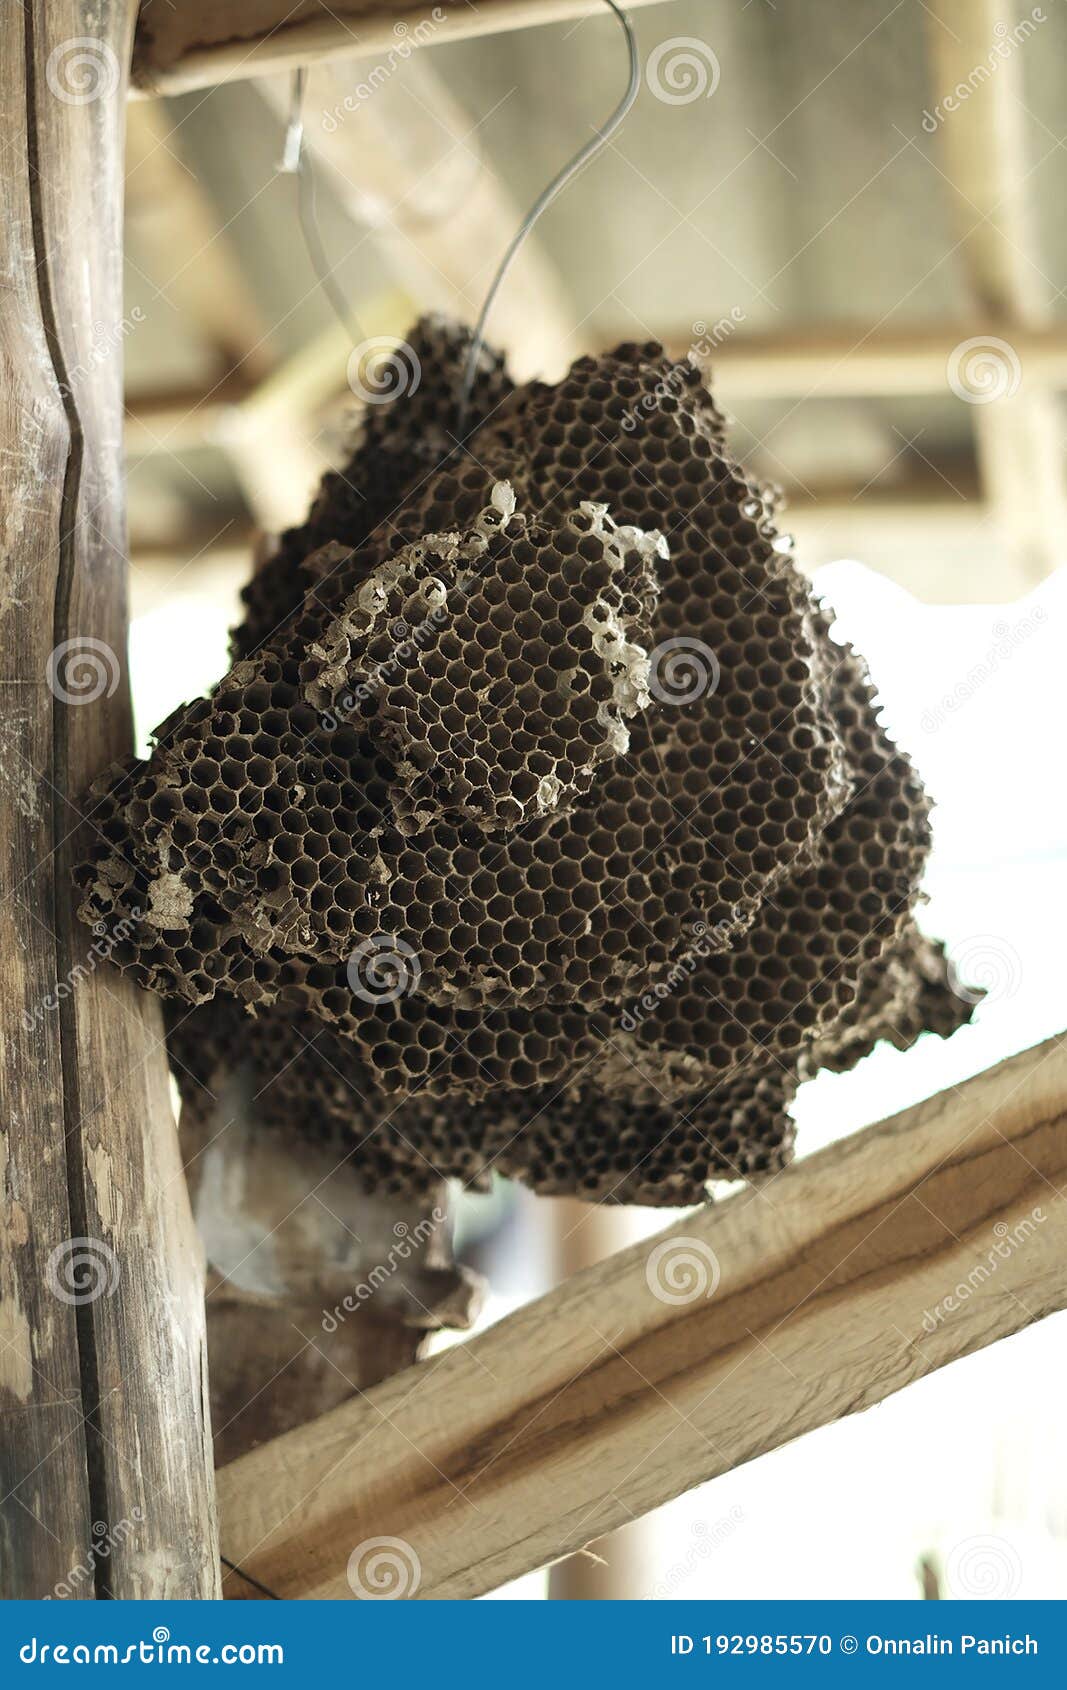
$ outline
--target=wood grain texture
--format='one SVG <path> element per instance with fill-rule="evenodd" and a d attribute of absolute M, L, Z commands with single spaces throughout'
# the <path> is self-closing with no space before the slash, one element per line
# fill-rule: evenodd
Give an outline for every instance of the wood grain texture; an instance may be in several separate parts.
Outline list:
<path fill-rule="evenodd" d="M 141 0 L 133 69 L 133 93 L 174 93 L 335 59 L 398 55 L 415 31 L 433 25 L 429 38 L 435 44 L 588 16 L 605 10 L 602 0 L 482 0 L 475 6 L 464 0 L 431 0 L 419 5 L 406 0 L 255 0 Z M 659 0 L 629 0 L 630 10 Z"/>
<path fill-rule="evenodd" d="M 9 1598 L 61 1594 L 191 1598 L 218 1594 L 214 1506 L 206 1400 L 202 1262 L 189 1214 L 170 1105 L 159 1009 L 106 965 L 108 936 L 96 939 L 75 919 L 72 871 L 75 833 L 94 824 L 84 813 L 84 792 L 95 774 L 129 747 L 131 724 L 125 672 L 125 536 L 121 462 L 122 289 L 121 280 L 122 144 L 131 19 L 123 0 L 49 0 L 49 4 L 5 5 L 0 14 L 0 72 L 7 108 L 0 188 L 4 203 L 0 351 L 3 578 L 0 588 L 0 658 L 4 700 L 0 856 L 4 866 L 1 1106 L 5 1132 L 0 1373 L 4 1492 L 0 1510 L 0 1593 Z"/>
<path fill-rule="evenodd" d="M 747 1189 L 573 1279 L 483 1334 L 236 1462 L 218 1475 L 224 1554 L 283 1597 L 349 1597 L 348 1557 L 371 1538 L 403 1539 L 408 1593 L 423 1598 L 472 1598 L 575 1549 L 682 1492 L 823 1424 L 880 1401 L 915 1379 L 1067 1305 L 1067 1061 L 1067 1036 L 1057 1038 L 804 1160 L 759 1189 Z"/>

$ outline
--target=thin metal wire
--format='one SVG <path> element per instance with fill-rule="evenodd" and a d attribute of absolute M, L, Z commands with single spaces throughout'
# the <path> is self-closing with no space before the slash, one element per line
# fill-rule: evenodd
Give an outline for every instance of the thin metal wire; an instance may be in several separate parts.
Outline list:
<path fill-rule="evenodd" d="M 484 300 L 465 359 L 457 405 L 457 434 L 460 441 L 465 438 L 472 390 L 485 339 L 487 320 L 511 265 L 540 217 L 578 173 L 602 150 L 621 125 L 636 100 L 640 85 L 640 67 L 635 34 L 630 18 L 614 0 L 604 0 L 624 30 L 628 54 L 628 84 L 621 99 L 604 124 L 543 189 L 526 214 L 501 259 Z M 302 66 L 292 72 L 290 110 L 280 170 L 296 175 L 298 214 L 305 246 L 319 285 L 355 347 L 366 338 L 328 262 L 317 216 L 315 180 L 309 153 L 304 144 L 303 106 L 307 72 Z"/>
<path fill-rule="evenodd" d="M 539 218 L 562 190 L 603 148 L 617 131 L 635 102 L 640 86 L 640 68 L 635 34 L 630 18 L 614 0 L 604 1 L 617 18 L 625 34 L 629 58 L 629 76 L 625 94 L 607 120 L 543 190 L 530 208 L 502 258 L 488 291 L 475 327 L 463 370 L 457 410 L 457 432 L 460 442 L 465 439 L 470 400 L 478 363 L 484 344 L 486 323 L 500 288 L 517 254 Z"/>
<path fill-rule="evenodd" d="M 290 109 L 280 170 L 296 176 L 298 218 L 306 250 L 318 284 L 355 348 L 366 340 L 363 329 L 337 280 L 327 258 L 317 214 L 315 178 L 310 154 L 304 143 L 303 105 L 306 86 L 306 68 L 300 67 L 292 72 L 290 87 Z"/>

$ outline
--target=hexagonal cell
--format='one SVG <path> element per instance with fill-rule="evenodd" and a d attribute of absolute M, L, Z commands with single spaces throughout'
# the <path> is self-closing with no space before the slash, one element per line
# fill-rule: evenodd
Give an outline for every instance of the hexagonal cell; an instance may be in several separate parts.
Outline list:
<path fill-rule="evenodd" d="M 482 1185 L 493 1167 L 542 1191 L 645 1204 L 697 1202 L 709 1178 L 765 1178 L 791 1154 L 790 1102 L 799 1081 L 821 1067 L 848 1068 L 883 1037 L 904 1048 L 926 1027 L 946 1035 L 970 1015 L 976 993 L 953 993 L 940 950 L 912 920 L 928 845 L 927 801 L 913 768 L 881 731 L 862 660 L 839 644 L 773 527 L 775 499 L 728 457 L 722 420 L 698 371 L 645 344 L 578 361 L 560 384 L 513 388 L 496 353 L 481 359 L 467 450 L 451 434 L 468 331 L 427 319 L 410 336 L 423 373 L 419 387 L 368 409 L 350 462 L 325 478 L 306 523 L 286 534 L 248 586 L 232 667 L 210 697 L 179 709 L 160 727 L 150 759 L 113 768 L 95 788 L 79 885 L 103 954 L 176 1004 L 169 1031 L 184 1099 L 193 1110 L 236 1064 L 252 1069 L 266 1122 L 281 1131 L 335 1138 L 370 1188 L 400 1194 L 449 1174 Z"/>

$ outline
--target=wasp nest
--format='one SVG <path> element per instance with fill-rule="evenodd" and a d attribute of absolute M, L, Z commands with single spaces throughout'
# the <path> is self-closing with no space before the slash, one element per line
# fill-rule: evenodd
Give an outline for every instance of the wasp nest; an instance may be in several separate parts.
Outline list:
<path fill-rule="evenodd" d="M 848 1068 L 883 1037 L 904 1048 L 926 1027 L 946 1035 L 970 1015 L 971 1001 L 952 992 L 942 952 L 912 922 L 929 841 L 928 803 L 912 766 L 881 731 L 863 661 L 838 643 L 773 524 L 773 498 L 727 456 L 721 418 L 697 369 L 645 344 L 578 361 L 561 384 L 512 386 L 498 357 L 482 356 L 465 450 L 450 436 L 466 333 L 426 321 L 412 334 L 405 385 L 367 411 L 359 447 L 249 585 L 232 668 L 209 697 L 182 708 L 160 727 L 152 757 L 113 769 L 94 792 L 94 840 L 81 870 L 84 919 L 117 932 L 113 959 L 171 1002 L 171 1049 L 191 1108 L 238 1067 L 249 1077 L 265 1122 L 293 1132 L 336 1138 L 370 1188 L 404 1193 L 448 1174 L 479 1184 L 493 1167 L 542 1191 L 646 1203 L 695 1202 L 711 1177 L 755 1176 L 780 1167 L 791 1152 L 790 1104 L 798 1082 L 820 1067 Z"/>

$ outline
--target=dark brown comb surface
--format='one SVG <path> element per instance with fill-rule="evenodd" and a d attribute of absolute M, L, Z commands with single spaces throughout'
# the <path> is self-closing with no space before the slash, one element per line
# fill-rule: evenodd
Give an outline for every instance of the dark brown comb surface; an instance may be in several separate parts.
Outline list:
<path fill-rule="evenodd" d="M 369 405 L 359 448 L 249 586 L 232 669 L 212 693 L 163 723 L 151 759 L 112 770 L 94 793 L 96 831 L 81 870 L 84 918 L 122 929 L 113 958 L 168 998 L 178 1081 L 191 1108 L 237 1066 L 249 1074 L 267 1123 L 338 1140 L 370 1186 L 403 1192 L 446 1174 L 481 1183 L 492 1166 L 541 1190 L 656 1204 L 698 1201 L 707 1179 L 773 1171 L 791 1151 L 789 1105 L 799 1081 L 820 1066 L 849 1067 L 882 1036 L 904 1047 L 926 1027 L 949 1033 L 973 1008 L 951 990 L 941 952 L 912 921 L 929 840 L 927 802 L 915 772 L 879 728 L 862 659 L 839 644 L 773 525 L 773 500 L 727 457 L 721 420 L 697 370 L 650 345 L 580 360 L 560 385 L 511 388 L 499 359 L 487 354 L 474 391 L 472 436 L 461 453 L 449 434 L 466 333 L 426 321 L 411 336 L 421 384 L 387 404 Z"/>

